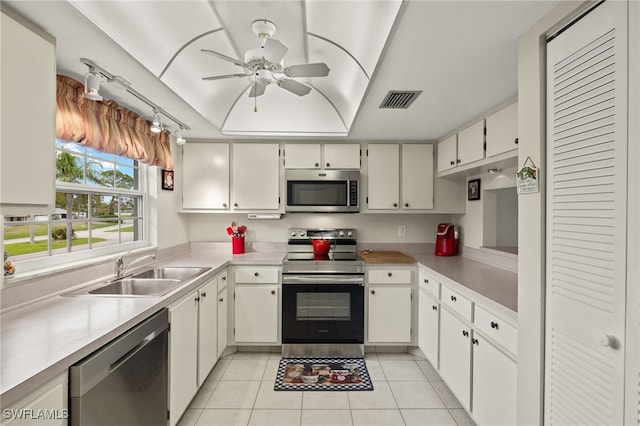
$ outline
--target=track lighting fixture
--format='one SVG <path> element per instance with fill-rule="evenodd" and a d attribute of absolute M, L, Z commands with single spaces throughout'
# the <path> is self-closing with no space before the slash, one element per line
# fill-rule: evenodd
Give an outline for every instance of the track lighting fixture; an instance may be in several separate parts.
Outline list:
<path fill-rule="evenodd" d="M 85 77 L 85 91 L 82 97 L 95 100 L 103 100 L 103 98 L 99 93 L 100 84 L 107 83 L 111 83 L 113 87 L 124 90 L 149 106 L 153 109 L 153 117 L 150 132 L 158 133 L 164 130 L 164 126 L 160 118 L 160 113 L 167 119 L 177 124 L 182 132 L 190 129 L 189 127 L 166 111 L 162 109 L 150 100 L 132 88 L 130 83 L 121 76 L 114 75 L 85 57 L 79 60 L 88 67 L 89 71 Z M 179 138 L 185 141 L 183 137 Z"/>
<path fill-rule="evenodd" d="M 150 127 L 151 132 L 155 133 L 159 133 L 163 130 L 162 123 L 160 119 L 159 112 L 158 110 L 154 108 L 153 113 L 153 119 L 152 123 Z"/>
<path fill-rule="evenodd" d="M 83 95 L 84 98 L 90 99 L 96 101 L 102 101 L 103 97 L 100 95 L 99 90 L 100 84 L 104 83 L 108 80 L 98 72 L 97 73 L 93 67 L 89 67 L 89 72 L 85 76 L 85 89 Z"/>
<path fill-rule="evenodd" d="M 186 140 L 183 133 L 184 131 L 184 129 L 181 125 L 179 129 L 175 131 L 176 143 L 179 145 L 184 145 L 186 142 Z"/>

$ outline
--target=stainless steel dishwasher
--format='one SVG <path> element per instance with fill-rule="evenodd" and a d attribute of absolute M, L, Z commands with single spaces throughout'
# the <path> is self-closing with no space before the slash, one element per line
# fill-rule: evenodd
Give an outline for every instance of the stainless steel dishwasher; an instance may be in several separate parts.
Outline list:
<path fill-rule="evenodd" d="M 168 323 L 168 311 L 164 309 L 117 338 L 70 368 L 70 411 L 71 425 L 91 426 L 96 425 L 166 425 L 168 421 L 167 417 Z"/>

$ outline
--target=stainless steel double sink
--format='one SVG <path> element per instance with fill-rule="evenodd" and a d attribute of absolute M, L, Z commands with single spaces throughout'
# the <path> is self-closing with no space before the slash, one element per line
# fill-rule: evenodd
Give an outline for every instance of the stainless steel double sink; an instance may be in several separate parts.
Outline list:
<path fill-rule="evenodd" d="M 64 294 L 68 296 L 93 295 L 135 297 L 154 297 L 161 296 L 168 293 L 183 283 L 194 278 L 210 269 L 207 267 L 154 267 L 134 274 L 130 276 L 119 278 L 105 283 L 97 287 L 92 286 Z"/>

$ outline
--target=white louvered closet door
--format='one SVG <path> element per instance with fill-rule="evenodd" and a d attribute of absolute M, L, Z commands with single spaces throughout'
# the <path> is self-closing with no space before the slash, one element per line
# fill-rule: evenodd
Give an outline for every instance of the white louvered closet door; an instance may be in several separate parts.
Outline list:
<path fill-rule="evenodd" d="M 624 409 L 626 257 L 627 191 L 627 53 L 626 2 L 606 1 L 547 44 L 547 259 L 545 347 L 545 425 L 623 425 Z"/>

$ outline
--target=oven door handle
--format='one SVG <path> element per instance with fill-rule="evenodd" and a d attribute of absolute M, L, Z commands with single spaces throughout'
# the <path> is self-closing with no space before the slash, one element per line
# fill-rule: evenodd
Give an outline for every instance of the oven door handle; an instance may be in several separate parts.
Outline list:
<path fill-rule="evenodd" d="M 320 285 L 327 284 L 347 284 L 364 286 L 364 276 L 337 275 L 327 274 L 318 275 L 312 274 L 314 275 L 283 275 L 282 282 L 284 285 L 289 284 L 316 284 Z"/>

